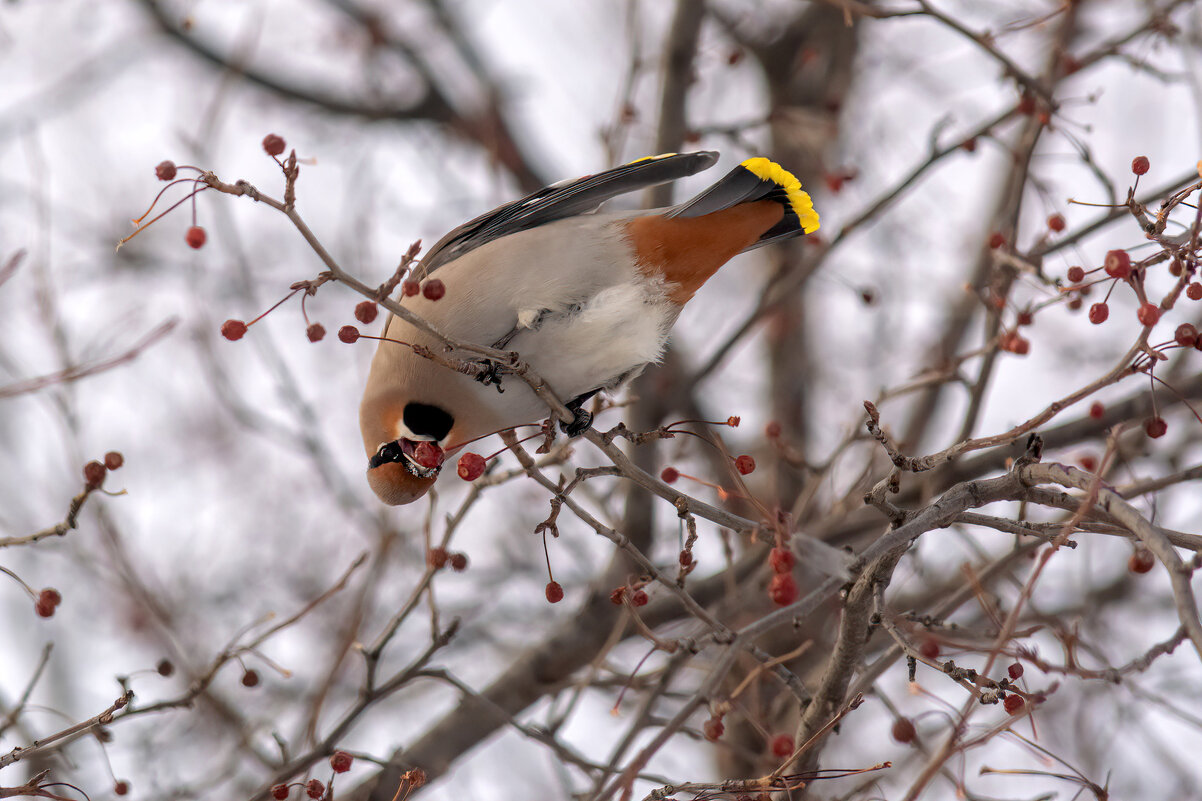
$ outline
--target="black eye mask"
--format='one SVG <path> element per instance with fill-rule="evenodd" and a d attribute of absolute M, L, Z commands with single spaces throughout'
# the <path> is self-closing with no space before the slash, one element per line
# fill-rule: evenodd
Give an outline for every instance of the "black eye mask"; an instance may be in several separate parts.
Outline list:
<path fill-rule="evenodd" d="M 394 441 L 381 446 L 377 452 L 369 461 L 369 469 L 378 467 L 383 464 L 393 462 L 401 462 L 404 458 L 404 456 L 401 445 L 398 441 Z"/>

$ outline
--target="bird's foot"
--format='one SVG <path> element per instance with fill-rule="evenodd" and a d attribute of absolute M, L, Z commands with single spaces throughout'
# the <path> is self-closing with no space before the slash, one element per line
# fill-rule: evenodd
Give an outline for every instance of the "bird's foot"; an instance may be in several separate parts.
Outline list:
<path fill-rule="evenodd" d="M 577 406 L 573 407 L 570 403 L 568 407 L 574 414 L 574 419 L 569 423 L 560 422 L 561 429 L 570 437 L 577 437 L 590 427 L 593 421 L 593 415 L 592 413 Z"/>
<path fill-rule="evenodd" d="M 502 370 L 501 365 L 491 359 L 486 359 L 481 362 L 481 370 L 474 378 L 485 386 L 496 386 L 498 393 L 503 393 L 504 389 L 502 385 Z"/>

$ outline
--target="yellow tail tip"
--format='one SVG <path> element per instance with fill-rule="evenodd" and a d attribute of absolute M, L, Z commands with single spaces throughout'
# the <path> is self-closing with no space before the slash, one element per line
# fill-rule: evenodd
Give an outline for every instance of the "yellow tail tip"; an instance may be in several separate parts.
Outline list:
<path fill-rule="evenodd" d="M 804 233 L 809 234 L 819 229 L 820 224 L 819 216 L 813 207 L 812 199 L 802 188 L 800 181 L 792 174 L 776 163 L 765 157 L 753 157 L 742 162 L 741 166 L 748 170 L 761 179 L 772 182 L 784 189 L 791 207 L 798 217 Z"/>

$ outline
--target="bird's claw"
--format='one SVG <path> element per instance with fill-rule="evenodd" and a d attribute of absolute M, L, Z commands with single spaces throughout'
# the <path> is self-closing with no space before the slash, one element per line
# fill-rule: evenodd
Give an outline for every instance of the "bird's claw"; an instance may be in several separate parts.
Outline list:
<path fill-rule="evenodd" d="M 494 385 L 499 393 L 503 393 L 504 389 L 502 385 L 502 370 L 501 365 L 494 361 L 489 359 L 482 360 L 482 367 L 479 373 L 474 378 L 485 386 Z"/>

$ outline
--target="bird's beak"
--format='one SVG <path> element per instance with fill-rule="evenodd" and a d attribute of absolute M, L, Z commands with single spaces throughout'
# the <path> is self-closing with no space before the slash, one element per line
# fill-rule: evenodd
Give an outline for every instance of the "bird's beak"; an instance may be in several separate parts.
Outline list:
<path fill-rule="evenodd" d="M 437 444 L 430 442 L 417 442 L 402 437 L 395 442 L 384 445 L 370 461 L 367 473 L 368 483 L 379 498 L 385 503 L 391 505 L 404 505 L 421 498 L 435 482 L 446 455 Z"/>

